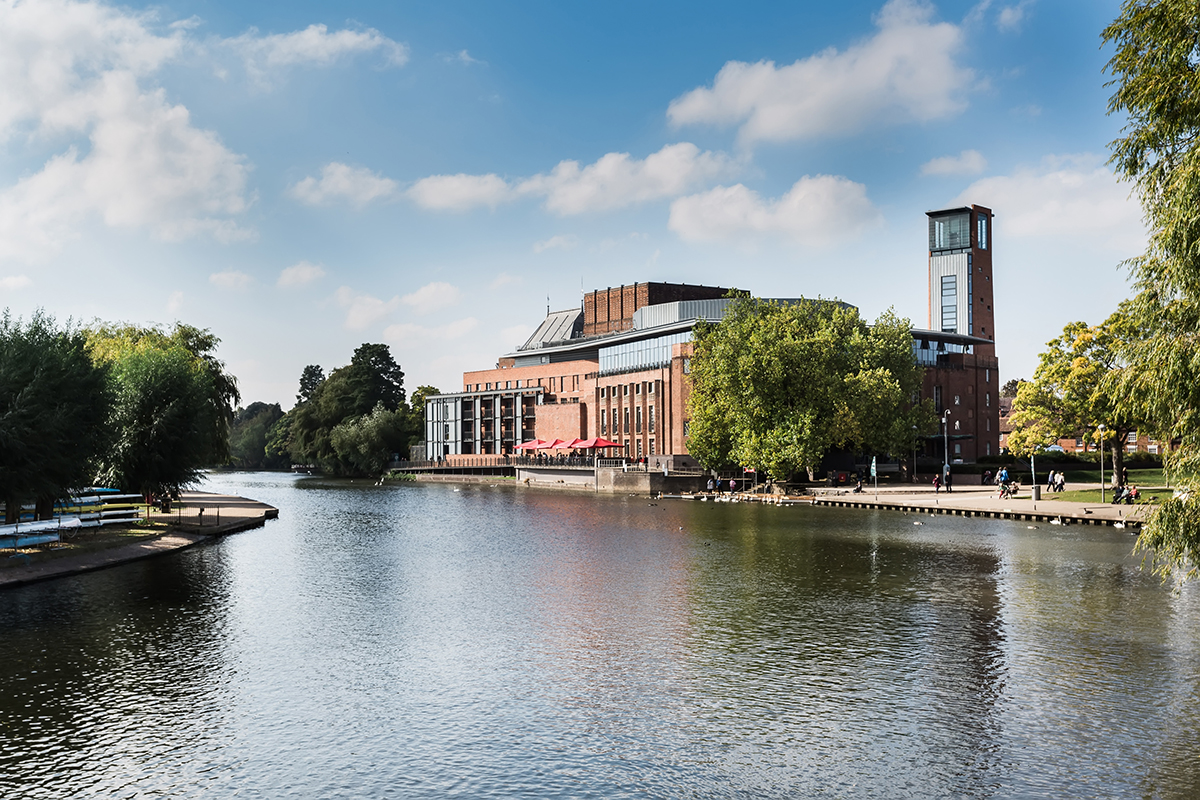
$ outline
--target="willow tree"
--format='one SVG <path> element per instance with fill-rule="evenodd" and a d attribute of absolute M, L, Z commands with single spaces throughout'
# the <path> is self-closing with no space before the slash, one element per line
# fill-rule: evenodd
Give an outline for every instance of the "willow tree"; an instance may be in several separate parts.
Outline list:
<path fill-rule="evenodd" d="M 208 331 L 178 324 L 173 330 L 127 326 L 101 326 L 88 331 L 88 346 L 94 358 L 108 367 L 113 404 L 109 425 L 113 443 L 99 458 L 98 481 L 148 494 L 175 494 L 198 481 L 202 467 L 226 463 L 229 457 L 229 428 L 239 396 L 235 379 L 226 372 L 214 352 L 219 340 Z"/>
<path fill-rule="evenodd" d="M 1154 554 L 1157 568 L 1165 575 L 1178 569 L 1194 577 L 1200 564 L 1200 379 L 1200 5 L 1193 0 L 1126 0 L 1118 17 L 1103 33 L 1103 38 L 1116 49 L 1108 65 L 1115 91 L 1109 102 L 1109 112 L 1128 116 L 1121 136 L 1111 144 L 1117 174 L 1133 183 L 1142 205 L 1150 236 L 1146 252 L 1128 262 L 1136 291 L 1129 310 L 1142 335 L 1125 349 L 1129 367 L 1121 378 L 1121 402 L 1135 416 L 1144 416 L 1179 445 L 1166 458 L 1175 484 L 1183 489 L 1149 516 L 1138 545 Z"/>
<path fill-rule="evenodd" d="M 854 308 L 835 302 L 817 300 L 786 304 L 743 298 L 735 299 L 719 325 L 697 325 L 690 368 L 688 451 L 708 468 L 732 464 L 755 468 L 778 480 L 787 480 L 800 470 L 816 468 L 830 449 L 845 448 L 882 455 L 911 453 L 916 435 L 932 429 L 933 412 L 928 403 L 913 402 L 919 396 L 922 374 L 913 356 L 910 323 L 889 312 L 869 327 Z"/>
<path fill-rule="evenodd" d="M 96 455 L 105 449 L 110 399 L 105 370 L 89 359 L 84 334 L 69 323 L 60 328 L 52 318 L 38 311 L 27 323 L 11 317 L 7 311 L 0 318 L 0 498 L 5 504 L 5 522 L 15 522 L 22 503 L 36 503 L 39 518 L 49 518 L 54 502 L 91 483 Z"/>

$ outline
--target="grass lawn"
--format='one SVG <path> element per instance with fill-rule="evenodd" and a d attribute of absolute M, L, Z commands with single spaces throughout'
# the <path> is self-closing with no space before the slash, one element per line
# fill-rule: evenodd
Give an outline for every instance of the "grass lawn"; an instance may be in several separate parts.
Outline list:
<path fill-rule="evenodd" d="M 1132 469 L 1128 470 L 1129 483 L 1138 487 L 1147 486 L 1159 487 L 1167 485 L 1167 481 L 1161 468 L 1153 469 Z M 1099 468 L 1092 470 L 1065 470 L 1067 482 L 1100 483 L 1101 478 Z M 1106 469 L 1104 475 L 1105 485 L 1111 485 L 1112 473 L 1110 469 Z M 1043 486 L 1046 472 L 1039 470 L 1039 477 Z"/>
<path fill-rule="evenodd" d="M 1101 500 L 1101 490 L 1093 489 L 1055 493 L 1043 493 L 1042 499 L 1099 504 Z M 1140 484 L 1138 484 L 1140 496 L 1137 505 L 1154 504 L 1150 497 L 1155 497 L 1160 501 L 1172 496 L 1173 490 L 1165 488 L 1159 488 L 1145 487 Z M 1104 502 L 1111 502 L 1112 492 L 1106 488 L 1104 495 Z M 1132 472 L 1129 479 L 1133 482 Z"/>
<path fill-rule="evenodd" d="M 67 556 L 99 551 L 156 537 L 166 532 L 169 523 L 164 519 L 144 523 L 106 526 L 101 528 L 86 528 L 73 532 L 70 539 L 56 544 L 21 549 L 19 557 L 14 557 L 11 549 L 0 550 L 0 569 L 43 563 Z"/>

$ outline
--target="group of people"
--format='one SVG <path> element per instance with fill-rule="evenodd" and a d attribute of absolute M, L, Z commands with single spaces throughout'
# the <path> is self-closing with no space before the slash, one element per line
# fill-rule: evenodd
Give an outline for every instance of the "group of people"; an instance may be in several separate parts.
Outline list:
<path fill-rule="evenodd" d="M 716 479 L 710 478 L 707 482 L 707 492 L 720 494 L 723 490 L 723 484 L 731 495 L 737 491 L 737 480 L 732 478 L 725 482 L 720 479 Z"/>
<path fill-rule="evenodd" d="M 1051 470 L 1047 479 L 1046 492 L 1060 492 L 1065 491 L 1065 473 L 1061 471 L 1057 471 Z"/>
<path fill-rule="evenodd" d="M 1133 505 L 1138 501 L 1140 494 L 1136 485 L 1128 487 L 1124 486 L 1117 486 L 1113 491 L 1113 498 L 1111 502 L 1114 504 L 1124 504 Z"/>
<path fill-rule="evenodd" d="M 932 482 L 935 489 L 935 495 L 944 487 L 947 493 L 952 492 L 953 478 L 953 474 L 948 465 L 944 465 L 943 472 L 939 475 L 935 475 Z"/>

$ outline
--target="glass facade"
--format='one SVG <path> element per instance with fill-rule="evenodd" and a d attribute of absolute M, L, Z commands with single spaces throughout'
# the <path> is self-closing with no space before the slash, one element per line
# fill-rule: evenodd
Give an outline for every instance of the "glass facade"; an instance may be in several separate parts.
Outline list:
<path fill-rule="evenodd" d="M 957 275 L 946 275 L 941 277 L 941 332 L 957 333 Z"/>
<path fill-rule="evenodd" d="M 673 345 L 691 341 L 691 330 L 654 338 L 599 349 L 599 374 L 603 376 L 612 375 L 666 366 L 670 364 Z"/>
<path fill-rule="evenodd" d="M 933 218 L 929 219 L 929 247 L 930 251 L 971 248 L 970 213 L 964 213 Z"/>
<path fill-rule="evenodd" d="M 914 355 L 918 364 L 922 366 L 936 366 L 938 357 L 950 353 L 973 353 L 972 346 L 927 339 L 913 339 L 913 346 Z"/>

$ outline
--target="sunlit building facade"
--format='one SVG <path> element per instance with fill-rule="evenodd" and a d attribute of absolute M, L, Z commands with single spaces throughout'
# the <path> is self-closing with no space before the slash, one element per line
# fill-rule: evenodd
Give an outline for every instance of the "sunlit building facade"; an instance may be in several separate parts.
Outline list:
<path fill-rule="evenodd" d="M 512 454 L 515 447 L 525 441 L 602 437 L 618 443 L 629 458 L 669 457 L 675 465 L 689 465 L 687 404 L 692 330 L 699 321 L 720 322 L 731 302 L 729 288 L 649 282 L 587 292 L 579 308 L 550 312 L 529 339 L 515 351 L 501 356 L 494 368 L 464 372 L 461 390 L 427 398 L 425 456 L 428 460 L 455 459 L 468 463 L 478 457 Z M 977 206 L 929 212 L 929 272 L 930 302 L 927 328 L 913 330 L 914 355 L 925 371 L 923 395 L 933 401 L 940 415 L 948 409 L 949 459 L 971 461 L 998 451 L 998 376 L 994 348 L 991 275 L 991 210 Z M 927 453 L 940 455 L 943 437 L 928 440 Z"/>

